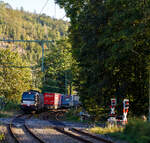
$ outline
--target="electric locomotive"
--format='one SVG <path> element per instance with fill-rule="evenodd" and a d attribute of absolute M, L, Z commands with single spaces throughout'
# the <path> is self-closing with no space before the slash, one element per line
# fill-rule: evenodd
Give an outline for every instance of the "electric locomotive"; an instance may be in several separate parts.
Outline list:
<path fill-rule="evenodd" d="M 44 98 L 43 94 L 42 94 L 39 92 L 35 90 L 31 90 L 24 92 L 22 95 L 21 105 L 21 109 L 24 111 L 37 111 L 37 112 L 43 109 L 44 107 Z"/>

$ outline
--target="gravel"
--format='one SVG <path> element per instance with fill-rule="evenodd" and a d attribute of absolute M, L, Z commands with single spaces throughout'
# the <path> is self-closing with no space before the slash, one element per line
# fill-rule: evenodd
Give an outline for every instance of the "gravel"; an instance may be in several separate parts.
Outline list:
<path fill-rule="evenodd" d="M 30 133 L 28 133 L 24 127 L 20 128 L 15 127 L 11 128 L 13 129 L 13 133 L 15 133 L 15 135 L 17 138 L 17 140 L 18 138 L 20 142 L 23 143 L 38 143 L 38 142 L 35 138 L 30 135 Z"/>
<path fill-rule="evenodd" d="M 80 142 L 76 140 L 71 138 L 71 137 L 65 135 L 49 127 L 44 127 L 44 128 L 41 126 L 42 127 L 38 126 L 38 128 L 30 125 L 30 127 L 28 124 L 28 126 L 35 135 L 39 137 L 46 143 L 80 143 Z"/>
<path fill-rule="evenodd" d="M 0 124 L 0 133 L 4 133 L 5 137 L 5 141 L 8 143 L 15 143 L 14 139 L 13 139 L 8 131 L 8 125 Z"/>
<path fill-rule="evenodd" d="M 31 127 L 31 131 L 41 138 L 41 139 L 47 143 L 79 143 L 79 141 L 78 141 L 55 130 L 51 127 L 57 126 L 51 121 L 39 119 L 32 118 L 27 120 L 26 119 L 26 124 L 30 129 Z M 18 123 L 14 129 L 14 131 L 19 138 L 24 143 L 30 143 L 35 142 L 35 138 L 34 140 L 32 136 L 30 139 L 31 134 L 29 137 L 22 125 L 22 123 Z M 11 136 L 8 132 L 7 127 L 8 125 L 12 119 L 13 118 L 0 118 L 0 122 L 4 124 L 0 125 L 0 134 L 1 132 L 5 133 L 6 137 L 6 141 L 9 143 L 14 143 L 14 138 L 13 140 Z M 84 130 L 86 132 L 90 132 L 87 130 L 88 126 L 87 124 L 79 123 L 67 122 L 63 121 L 62 124 L 64 124 L 66 128 L 76 128 Z M 108 139 L 114 142 L 115 143 L 127 143 L 129 142 L 117 140 L 113 140 L 108 136 L 104 135 L 94 134 L 95 136 L 99 136 L 105 139 Z"/>

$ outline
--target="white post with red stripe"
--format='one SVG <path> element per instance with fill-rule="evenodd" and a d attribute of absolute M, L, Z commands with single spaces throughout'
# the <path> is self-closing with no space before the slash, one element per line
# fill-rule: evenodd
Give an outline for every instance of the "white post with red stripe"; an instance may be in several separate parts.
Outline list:
<path fill-rule="evenodd" d="M 125 124 L 129 121 L 127 119 L 127 115 L 129 107 L 129 99 L 124 99 L 123 102 L 123 124 Z"/>
<path fill-rule="evenodd" d="M 109 124 L 109 126 L 114 126 L 116 123 L 116 114 L 115 110 L 116 104 L 117 103 L 115 98 L 113 98 L 111 99 L 111 103 L 110 110 L 111 108 L 110 112 L 109 117 L 107 120 Z"/>
<path fill-rule="evenodd" d="M 112 117 L 116 116 L 115 108 L 116 106 L 116 99 L 114 98 L 111 99 L 111 104 L 110 108 L 111 108 L 110 116 Z"/>

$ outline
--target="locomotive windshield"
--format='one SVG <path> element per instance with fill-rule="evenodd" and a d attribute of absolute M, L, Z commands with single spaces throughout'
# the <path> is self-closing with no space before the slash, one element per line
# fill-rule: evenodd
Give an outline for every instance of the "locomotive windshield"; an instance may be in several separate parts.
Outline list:
<path fill-rule="evenodd" d="M 24 92 L 22 96 L 23 101 L 24 100 L 27 100 L 34 101 L 35 97 L 35 94 L 33 93 L 28 92 Z"/>

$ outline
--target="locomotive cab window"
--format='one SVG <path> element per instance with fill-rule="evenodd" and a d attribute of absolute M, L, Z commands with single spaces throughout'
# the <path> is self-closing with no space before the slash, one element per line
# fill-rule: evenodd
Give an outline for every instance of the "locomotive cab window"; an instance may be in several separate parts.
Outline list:
<path fill-rule="evenodd" d="M 33 100 L 34 102 L 35 98 L 35 94 L 31 93 L 23 93 L 22 98 L 24 100 Z"/>

